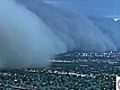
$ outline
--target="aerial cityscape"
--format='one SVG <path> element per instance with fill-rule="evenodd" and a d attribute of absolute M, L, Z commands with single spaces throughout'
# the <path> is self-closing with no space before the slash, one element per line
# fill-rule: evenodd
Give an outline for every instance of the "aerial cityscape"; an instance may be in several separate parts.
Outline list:
<path fill-rule="evenodd" d="M 120 9 L 120 0 L 109 0 L 109 2 L 106 0 L 0 0 L 0 90 L 120 90 Z"/>
<path fill-rule="evenodd" d="M 117 75 L 120 75 L 120 62 L 119 57 L 120 59 L 120 54 L 119 52 L 97 53 L 92 53 L 94 52 L 88 53 L 72 52 L 68 53 L 69 52 L 62 54 L 56 56 L 55 59 L 50 60 L 51 64 L 49 67 L 37 68 L 28 68 L 9 70 L 1 70 L 0 73 L 0 89 L 13 90 L 13 89 L 32 90 L 97 90 L 115 90 L 115 79 Z"/>

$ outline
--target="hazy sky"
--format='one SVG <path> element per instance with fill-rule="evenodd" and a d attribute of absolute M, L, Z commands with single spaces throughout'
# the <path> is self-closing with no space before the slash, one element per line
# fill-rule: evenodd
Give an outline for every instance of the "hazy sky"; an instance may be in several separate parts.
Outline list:
<path fill-rule="evenodd" d="M 54 55 L 74 50 L 81 51 L 97 52 L 114 51 L 120 51 L 120 20 L 115 22 L 113 19 L 105 18 L 88 18 L 87 16 L 77 12 L 70 12 L 77 9 L 87 14 L 97 15 L 109 15 L 107 16 L 114 15 L 119 15 L 119 7 L 120 2 L 114 0 L 114 2 L 111 0 L 56 0 L 48 2 L 56 6 L 63 7 L 65 7 L 69 9 L 68 11 L 63 9 L 64 8 L 57 9 L 59 8 L 54 8 L 47 4 L 44 4 L 42 0 L 0 0 L 0 68 L 15 68 L 38 67 L 45 66 L 49 65 L 49 60 L 54 57 Z"/>
<path fill-rule="evenodd" d="M 79 10 L 85 13 L 85 14 L 94 15 L 106 16 L 119 15 L 120 13 L 120 9 L 119 11 L 120 5 L 120 0 L 50 0 L 48 1 L 61 2 L 59 3 L 53 3 L 57 6 L 61 6 L 62 4 L 62 7 L 70 8 L 75 10 Z"/>

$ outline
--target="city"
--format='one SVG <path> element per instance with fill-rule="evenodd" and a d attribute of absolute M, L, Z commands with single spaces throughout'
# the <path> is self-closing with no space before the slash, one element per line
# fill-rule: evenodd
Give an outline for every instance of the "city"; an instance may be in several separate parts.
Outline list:
<path fill-rule="evenodd" d="M 118 53 L 114 53 L 112 52 L 104 54 L 98 54 L 98 53 L 90 55 L 92 54 L 88 53 L 81 53 L 75 52 L 73 53 L 66 53 L 56 56 L 54 60 L 50 60 L 51 64 L 49 67 L 37 68 L 27 68 L 11 70 L 1 70 L 0 75 L 0 89 L 5 89 L 5 88 L 9 90 L 17 89 L 28 90 L 114 90 L 115 88 L 115 77 L 120 75 L 120 67 L 119 62 L 120 64 L 119 58 L 120 54 Z M 74 58 L 72 57 L 73 55 L 74 57 Z"/>
<path fill-rule="evenodd" d="M 101 0 L 0 0 L 0 90 L 114 90 L 120 88 L 120 27 L 120 1 L 118 0 Z"/>

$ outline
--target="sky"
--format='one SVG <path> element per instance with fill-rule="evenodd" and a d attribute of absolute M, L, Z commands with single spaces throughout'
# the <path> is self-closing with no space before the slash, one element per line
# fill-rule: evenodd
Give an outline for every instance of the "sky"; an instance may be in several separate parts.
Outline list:
<path fill-rule="evenodd" d="M 11 68 L 9 69 L 18 68 L 35 67 L 48 66 L 49 64 L 49 60 L 54 57 L 54 55 L 62 53 L 69 51 L 97 52 L 116 51 L 120 50 L 120 39 L 119 41 L 120 35 L 120 20 L 116 21 L 115 21 L 111 18 L 99 18 L 93 17 L 89 18 L 85 15 L 77 12 L 73 12 L 71 11 L 75 10 L 81 11 L 86 14 L 99 15 L 103 15 L 107 16 L 114 15 L 119 15 L 119 2 L 118 2 L 114 0 L 114 2 L 109 0 L 109 3 L 105 0 L 104 1 L 100 0 L 59 0 L 47 2 L 55 6 L 62 7 L 69 9 L 68 11 L 62 8 L 54 8 L 50 5 L 43 3 L 42 0 L 0 0 L 0 68 Z"/>
<path fill-rule="evenodd" d="M 56 6 L 61 7 L 62 4 L 62 7 L 67 8 L 69 8 L 75 10 L 79 10 L 79 11 L 84 13 L 85 14 L 89 15 L 102 16 L 119 16 L 120 14 L 120 9 L 119 11 L 120 5 L 120 1 L 118 0 L 48 0 L 50 1 L 49 3 L 51 2 L 52 3 Z"/>

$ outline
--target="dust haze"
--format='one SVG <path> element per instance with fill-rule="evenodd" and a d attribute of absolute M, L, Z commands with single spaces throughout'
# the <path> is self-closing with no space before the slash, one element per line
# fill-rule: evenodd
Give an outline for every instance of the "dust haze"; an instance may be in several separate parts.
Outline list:
<path fill-rule="evenodd" d="M 38 67 L 50 65 L 49 64 L 48 60 L 51 58 L 56 54 L 65 53 L 63 52 L 76 50 L 79 51 L 91 51 L 100 52 L 111 51 L 116 51 L 120 49 L 120 44 L 119 40 L 120 36 L 119 33 L 120 25 L 119 21 L 115 22 L 111 19 L 101 19 L 99 20 L 95 18 L 90 18 L 86 16 L 80 12 L 74 12 L 71 10 L 65 10 L 58 8 L 53 7 L 52 5 L 48 4 L 41 0 L 1 0 L 0 3 L 0 68 L 13 68 L 34 67 Z"/>

